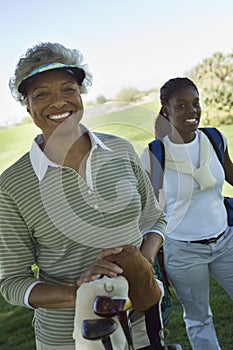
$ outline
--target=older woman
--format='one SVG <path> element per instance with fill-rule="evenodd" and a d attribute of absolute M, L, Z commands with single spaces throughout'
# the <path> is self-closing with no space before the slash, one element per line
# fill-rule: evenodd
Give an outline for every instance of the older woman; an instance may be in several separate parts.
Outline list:
<path fill-rule="evenodd" d="M 94 280 L 101 275 L 116 276 L 125 272 L 116 264 L 106 259 L 110 255 L 123 252 L 125 243 L 139 247 L 147 260 L 152 264 L 162 242 L 166 224 L 163 213 L 155 200 L 151 186 L 145 173 L 139 164 L 138 157 L 129 142 L 111 135 L 90 132 L 81 122 L 83 112 L 82 93 L 86 93 L 92 82 L 92 76 L 81 53 L 56 43 L 40 43 L 28 50 L 18 63 L 14 75 L 10 80 L 10 88 L 13 96 L 24 105 L 35 123 L 43 132 L 33 142 L 30 151 L 21 158 L 1 175 L 1 194 L 0 207 L 1 213 L 0 242 L 1 292 L 9 303 L 35 308 L 35 330 L 37 349 L 55 349 L 66 350 L 75 349 L 72 337 L 76 291 L 82 283 Z M 39 268 L 38 276 L 34 277 L 31 267 L 35 262 Z M 146 339 L 135 344 L 137 348 L 141 348 L 150 342 Z"/>

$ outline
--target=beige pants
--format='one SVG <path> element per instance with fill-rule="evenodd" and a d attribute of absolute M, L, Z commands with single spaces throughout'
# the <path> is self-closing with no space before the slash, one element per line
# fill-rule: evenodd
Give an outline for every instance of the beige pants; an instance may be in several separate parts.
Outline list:
<path fill-rule="evenodd" d="M 41 343 L 40 341 L 36 340 L 36 350 L 75 350 L 75 345 L 69 345 L 57 346 L 53 346 Z"/>

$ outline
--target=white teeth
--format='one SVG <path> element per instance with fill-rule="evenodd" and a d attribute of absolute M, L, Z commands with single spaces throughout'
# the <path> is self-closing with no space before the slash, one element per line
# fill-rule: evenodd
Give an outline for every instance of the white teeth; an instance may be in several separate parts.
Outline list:
<path fill-rule="evenodd" d="M 47 117 L 52 120 L 62 119 L 68 117 L 70 114 L 70 112 L 66 112 L 58 115 L 51 115 Z"/>
<path fill-rule="evenodd" d="M 194 118 L 192 119 L 186 119 L 187 122 L 196 122 L 196 119 Z"/>

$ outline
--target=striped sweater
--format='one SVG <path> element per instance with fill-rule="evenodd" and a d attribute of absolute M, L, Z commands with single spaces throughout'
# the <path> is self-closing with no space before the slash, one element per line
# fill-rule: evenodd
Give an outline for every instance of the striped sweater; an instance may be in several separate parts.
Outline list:
<path fill-rule="evenodd" d="M 43 180 L 39 182 L 31 164 L 28 152 L 0 176 L 0 281 L 1 293 L 9 303 L 17 305 L 24 305 L 24 298 L 26 290 L 36 280 L 31 269 L 32 264 L 36 262 L 39 267 L 39 279 L 44 282 L 59 284 L 75 285 L 78 278 L 93 262 L 101 248 L 111 247 L 129 243 L 137 246 L 141 245 L 143 233 L 149 230 L 157 230 L 165 234 L 165 224 L 164 214 L 159 208 L 153 194 L 153 190 L 147 176 L 139 163 L 138 158 L 130 143 L 120 138 L 110 135 L 96 133 L 100 140 L 111 149 L 111 153 L 100 147 L 95 148 L 90 157 L 92 173 L 93 188 L 91 189 L 79 174 L 70 168 L 49 167 Z M 72 336 L 74 315 L 74 309 L 61 309 L 55 310 L 38 308 L 35 312 L 35 331 L 37 339 L 46 344 L 52 345 L 73 344 Z"/>

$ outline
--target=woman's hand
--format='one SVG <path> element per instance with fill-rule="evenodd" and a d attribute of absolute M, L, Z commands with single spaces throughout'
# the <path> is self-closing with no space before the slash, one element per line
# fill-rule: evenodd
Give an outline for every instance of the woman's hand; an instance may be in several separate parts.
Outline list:
<path fill-rule="evenodd" d="M 119 253 L 123 250 L 120 246 L 119 248 L 113 248 L 102 250 L 99 254 L 93 265 L 84 273 L 80 277 L 77 282 L 77 286 L 55 285 L 50 285 L 46 283 L 41 283 L 36 285 L 32 290 L 29 296 L 29 303 L 32 307 L 37 308 L 39 307 L 44 308 L 54 309 L 65 308 L 74 308 L 76 301 L 76 293 L 77 289 L 82 283 L 92 281 L 96 279 L 101 275 L 105 275 L 111 277 L 117 276 L 117 275 L 122 273 L 123 271 L 119 266 L 113 263 L 103 260 L 106 256 Z"/>
<path fill-rule="evenodd" d="M 115 277 L 123 272 L 122 268 L 121 268 L 117 265 L 111 262 L 104 260 L 108 255 L 117 254 L 121 252 L 123 248 L 121 247 L 117 247 L 119 248 L 112 248 L 101 250 L 93 265 L 91 265 L 89 269 L 82 274 L 78 280 L 77 283 L 78 289 L 82 283 L 84 283 L 92 281 L 99 278 L 102 274 L 103 275 L 110 277 Z"/>

